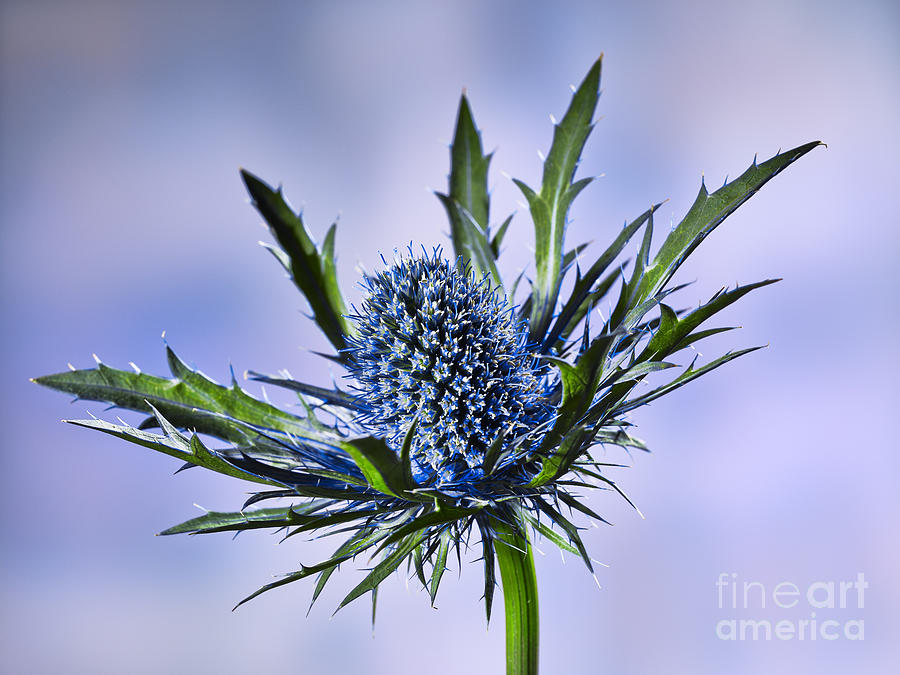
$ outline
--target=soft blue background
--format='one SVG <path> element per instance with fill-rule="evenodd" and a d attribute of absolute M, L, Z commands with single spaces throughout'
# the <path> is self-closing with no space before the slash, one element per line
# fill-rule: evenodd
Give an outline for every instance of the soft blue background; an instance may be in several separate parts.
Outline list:
<path fill-rule="evenodd" d="M 612 494 L 596 492 L 588 502 L 617 525 L 586 532 L 603 591 L 575 559 L 539 555 L 544 673 L 885 673 L 900 660 L 897 388 L 898 158 L 900 151 L 900 12 L 894 2 L 695 2 L 672 3 L 349 2 L 223 3 L 4 2 L 0 11 L 0 202 L 2 230 L 2 571 L 0 670 L 12 673 L 495 673 L 503 671 L 503 612 L 486 633 L 477 564 L 445 580 L 437 611 L 399 574 L 384 584 L 374 640 L 363 601 L 328 619 L 332 609 L 358 576 L 351 565 L 306 619 L 311 584 L 297 584 L 230 613 L 232 603 L 277 573 L 319 560 L 337 544 L 331 541 L 277 543 L 273 536 L 154 538 L 152 534 L 205 508 L 230 509 L 242 503 L 244 486 L 197 471 L 171 477 L 175 461 L 57 421 L 103 410 L 28 384 L 29 376 L 92 365 L 92 351 L 112 365 L 165 373 L 161 330 L 188 361 L 223 380 L 229 364 L 327 382 L 328 366 L 302 348 L 324 348 L 298 296 L 257 240 L 269 237 L 245 197 L 236 169 L 243 165 L 285 188 L 319 237 L 339 211 L 339 273 L 350 298 L 358 299 L 356 263 L 373 268 L 380 252 L 412 242 L 444 243 L 445 214 L 429 190 L 443 187 L 458 92 L 466 86 L 487 147 L 497 149 L 491 172 L 496 219 L 519 207 L 502 268 L 509 279 L 527 259 L 531 228 L 505 172 L 535 182 L 552 131 L 547 115 L 563 113 L 570 90 L 601 51 L 605 52 L 600 118 L 582 164 L 584 174 L 605 174 L 576 203 L 568 241 L 596 240 L 595 252 L 623 222 L 662 198 L 661 233 L 690 206 L 703 171 L 711 187 L 743 170 L 753 158 L 818 138 L 829 142 L 776 179 L 710 238 L 680 277 L 699 281 L 681 295 L 684 305 L 706 298 L 721 284 L 783 275 L 785 281 L 748 297 L 722 320 L 746 328 L 702 349 L 705 359 L 729 347 L 770 343 L 770 349 L 745 358 L 634 416 L 653 452 L 616 476 L 647 517 L 644 521 Z M 719 618 L 714 583 L 721 571 L 770 585 L 868 577 L 865 608 L 835 614 L 867 621 L 865 642 L 720 642 L 713 631 Z M 770 608 L 745 615 L 772 620 L 809 616 Z"/>

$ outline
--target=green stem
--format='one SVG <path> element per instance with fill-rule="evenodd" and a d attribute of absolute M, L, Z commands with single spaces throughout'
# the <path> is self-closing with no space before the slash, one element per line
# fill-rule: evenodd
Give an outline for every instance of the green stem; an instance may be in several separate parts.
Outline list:
<path fill-rule="evenodd" d="M 537 583 L 531 546 L 526 533 L 514 530 L 510 525 L 495 523 L 495 530 L 499 536 L 494 538 L 494 546 L 499 566 L 504 597 L 506 628 L 507 675 L 538 675 L 539 624 Z"/>

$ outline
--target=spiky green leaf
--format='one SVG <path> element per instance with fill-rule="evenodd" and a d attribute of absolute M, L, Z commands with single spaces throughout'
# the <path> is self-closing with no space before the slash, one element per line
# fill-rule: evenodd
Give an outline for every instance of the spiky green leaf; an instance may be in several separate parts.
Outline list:
<path fill-rule="evenodd" d="M 656 358 L 670 354 L 690 335 L 692 331 L 709 318 L 753 290 L 775 283 L 779 279 L 771 279 L 736 287 L 731 290 L 722 289 L 713 296 L 709 301 L 680 319 L 673 310 L 664 304 L 659 305 L 661 312 L 659 325 L 640 358 Z"/>
<path fill-rule="evenodd" d="M 86 419 L 84 420 L 66 420 L 67 423 L 96 430 L 179 459 L 190 464 L 199 466 L 240 479 L 268 485 L 281 486 L 281 483 L 238 468 L 204 447 L 194 435 L 190 440 L 181 435 L 161 435 L 151 433 L 125 425 L 119 425 L 96 419 Z"/>
<path fill-rule="evenodd" d="M 554 344 L 559 337 L 565 333 L 573 318 L 584 305 L 595 283 L 617 257 L 631 238 L 652 216 L 662 204 L 655 204 L 635 220 L 625 226 L 613 242 L 594 263 L 583 276 L 576 280 L 568 300 L 566 301 L 544 343 L 545 349 Z"/>
<path fill-rule="evenodd" d="M 432 606 L 434 605 L 440 582 L 446 568 L 446 564 L 451 542 L 451 531 L 448 527 L 441 532 L 439 547 L 433 568 L 429 592 Z"/>
<path fill-rule="evenodd" d="M 492 251 L 495 259 L 499 258 L 502 242 L 505 236 L 509 226 L 515 214 L 510 214 L 503 222 L 496 231 L 491 240 L 490 245 Z"/>
<path fill-rule="evenodd" d="M 332 558 L 312 566 L 303 566 L 296 572 L 288 574 L 276 581 L 265 585 L 236 604 L 233 609 L 234 610 L 253 599 L 268 591 L 294 582 L 312 575 L 322 572 L 331 571 L 340 564 L 352 558 L 364 549 L 360 548 L 353 548 L 353 550 L 347 551 L 339 554 L 335 554 Z"/>
<path fill-rule="evenodd" d="M 404 540 L 386 556 L 372 570 L 341 602 L 336 611 L 337 611 L 364 594 L 373 590 L 392 573 L 422 540 L 426 536 L 422 531 L 408 537 Z"/>
<path fill-rule="evenodd" d="M 451 227 L 451 236 L 456 256 L 464 263 L 470 263 L 480 276 L 490 278 L 493 286 L 502 288 L 503 284 L 494 262 L 498 254 L 499 239 L 495 248 L 489 237 L 489 196 L 487 179 L 490 156 L 484 156 L 479 132 L 476 127 L 467 98 L 464 94 L 460 100 L 453 142 L 450 149 L 451 161 L 448 194 L 437 194 L 447 212 Z"/>
<path fill-rule="evenodd" d="M 306 298 L 314 314 L 314 319 L 333 346 L 339 353 L 347 346 L 345 337 L 352 334 L 352 326 L 346 318 L 346 306 L 338 286 L 334 261 L 334 241 L 336 225 L 331 225 L 320 252 L 304 223 L 301 216 L 293 211 L 284 199 L 281 189 L 276 190 L 249 172 L 242 169 L 241 176 L 256 208 L 269 226 L 277 241 L 290 260 L 290 272 L 294 282 Z"/>
<path fill-rule="evenodd" d="M 438 528 L 476 516 L 481 511 L 481 507 L 459 507 L 439 504 L 437 508 L 425 512 L 403 525 L 393 528 L 389 536 L 380 544 L 380 548 L 385 548 L 411 535 L 430 532 L 434 528 Z"/>
<path fill-rule="evenodd" d="M 360 528 L 332 554 L 332 559 L 346 559 L 347 556 L 352 557 L 375 544 L 389 534 L 389 530 L 382 528 Z M 310 610 L 320 595 L 328 581 L 336 570 L 336 565 L 321 570 L 312 595 L 309 608 Z"/>
<path fill-rule="evenodd" d="M 467 98 L 464 93 L 460 99 L 453 141 L 450 148 L 451 160 L 451 168 L 449 176 L 449 196 L 468 211 L 474 221 L 486 235 L 488 231 L 489 215 L 488 170 L 491 157 L 483 155 L 480 133 L 475 124 Z M 456 249 L 457 255 L 465 255 L 465 250 Z M 455 230 L 453 236 L 454 246 L 458 245 Z M 450 226 L 455 227 L 452 217 Z"/>
<path fill-rule="evenodd" d="M 34 379 L 38 384 L 74 395 L 80 399 L 105 402 L 121 408 L 149 413 L 155 408 L 176 427 L 191 429 L 233 442 L 244 442 L 248 436 L 247 428 L 232 421 L 237 419 L 256 426 L 301 438 L 321 440 L 321 433 L 315 431 L 305 420 L 251 397 L 234 382 L 230 388 L 219 385 L 198 371 L 190 370 L 167 345 L 167 356 L 174 379 L 168 379 L 137 372 L 118 370 L 98 362 L 97 368 L 67 371 Z"/>
<path fill-rule="evenodd" d="M 347 452 L 362 472 L 369 485 L 377 491 L 395 497 L 401 497 L 416 501 L 429 501 L 428 497 L 411 493 L 418 486 L 411 478 L 407 450 L 406 458 L 400 456 L 381 438 L 367 436 L 335 442 L 336 444 Z"/>
<path fill-rule="evenodd" d="M 320 510 L 332 502 L 328 500 L 314 500 L 304 504 L 295 504 L 285 507 L 278 507 L 232 512 L 219 512 L 211 511 L 169 528 L 159 533 L 160 536 L 179 534 L 196 534 L 266 528 L 280 528 L 302 523 L 304 515 L 308 515 Z"/>
<path fill-rule="evenodd" d="M 535 230 L 535 253 L 536 275 L 533 283 L 531 311 L 529 326 L 530 336 L 533 340 L 542 342 L 553 315 L 561 281 L 564 234 L 569 207 L 577 194 L 589 183 L 590 178 L 572 182 L 585 142 L 593 127 L 593 117 L 598 98 L 602 56 L 597 60 L 575 92 L 568 109 L 561 122 L 555 125 L 553 139 L 544 164 L 542 183 L 539 194 L 520 181 L 515 182 L 527 199 Z"/>
<path fill-rule="evenodd" d="M 614 270 L 601 279 L 582 301 L 581 303 L 569 317 L 567 322 L 563 326 L 555 344 L 556 349 L 562 352 L 566 342 L 579 323 L 587 317 L 590 310 L 598 305 L 599 301 L 607 294 L 614 283 L 622 274 L 625 266 L 624 262 L 622 268 Z M 586 339 L 585 343 L 590 342 Z"/>
<path fill-rule="evenodd" d="M 445 195 L 439 194 L 437 196 L 445 207 L 451 221 L 455 223 L 453 228 L 454 238 L 454 245 L 463 252 L 456 251 L 463 264 L 470 263 L 480 277 L 489 279 L 493 288 L 503 288 L 502 279 L 496 267 L 494 252 L 486 234 L 482 231 L 470 212 L 462 205 L 454 199 Z"/>
<path fill-rule="evenodd" d="M 669 234 L 644 274 L 636 294 L 636 302 L 640 302 L 656 294 L 668 281 L 681 264 L 710 232 L 761 188 L 768 181 L 792 163 L 823 143 L 814 141 L 780 153 L 760 164 L 754 163 L 739 177 L 710 194 L 703 183 L 695 201 L 684 218 Z"/>
<path fill-rule="evenodd" d="M 634 312 L 635 308 L 641 305 L 638 294 L 638 289 L 643 280 L 645 271 L 649 265 L 650 249 L 653 232 L 653 210 L 649 214 L 640 247 L 636 256 L 631 276 L 628 281 L 623 287 L 617 304 L 611 315 L 608 325 L 612 328 L 630 330 L 643 316 L 643 312 Z M 645 304 L 648 309 L 654 304 Z M 649 302 L 649 298 L 645 298 L 644 302 Z"/>
<path fill-rule="evenodd" d="M 580 555 L 585 564 L 592 573 L 593 571 L 592 561 L 589 556 L 575 525 L 554 508 L 541 499 L 535 499 L 532 503 L 543 513 L 549 517 L 551 521 L 565 533 L 578 555 Z"/>
<path fill-rule="evenodd" d="M 273 385 L 311 396 L 328 403 L 350 409 L 356 409 L 355 396 L 336 388 L 328 389 L 284 377 L 277 377 L 265 375 L 254 371 L 248 371 L 247 375 L 251 380 Z"/>
<path fill-rule="evenodd" d="M 734 359 L 762 348 L 762 346 L 757 346 L 728 353 L 701 367 L 694 369 L 694 362 L 679 376 L 667 384 L 657 388 L 644 395 L 628 401 L 622 405 L 616 407 L 616 414 L 620 414 L 644 405 L 670 392 Z"/>
<path fill-rule="evenodd" d="M 488 519 L 480 516 L 476 521 L 480 531 L 481 537 L 483 566 L 484 588 L 484 593 L 483 598 L 485 602 L 486 621 L 489 626 L 490 623 L 493 600 L 496 584 L 496 571 L 493 530 L 489 524 Z"/>

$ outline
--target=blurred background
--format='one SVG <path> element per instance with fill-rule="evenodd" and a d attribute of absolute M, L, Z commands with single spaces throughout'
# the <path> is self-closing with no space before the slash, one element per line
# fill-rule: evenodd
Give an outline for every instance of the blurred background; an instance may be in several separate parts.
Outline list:
<path fill-rule="evenodd" d="M 494 222 L 518 208 L 500 266 L 509 279 L 530 259 L 531 225 L 508 174 L 536 184 L 552 130 L 548 115 L 561 116 L 576 85 L 601 51 L 605 53 L 599 121 L 587 145 L 580 175 L 603 175 L 575 203 L 567 242 L 595 241 L 588 253 L 598 254 L 623 223 L 661 199 L 659 237 L 683 216 L 704 177 L 710 187 L 741 173 L 751 161 L 816 138 L 828 142 L 780 175 L 709 238 L 680 273 L 682 307 L 705 300 L 721 285 L 782 276 L 785 281 L 747 296 L 718 321 L 745 328 L 701 346 L 701 363 L 733 347 L 770 344 L 633 415 L 652 452 L 614 476 L 646 516 L 645 521 L 613 494 L 597 492 L 587 502 L 616 525 L 585 532 L 602 590 L 574 557 L 563 560 L 549 543 L 539 561 L 543 673 L 886 673 L 900 660 L 897 388 L 898 158 L 900 147 L 900 10 L 894 2 L 769 1 L 741 3 L 692 1 L 676 3 L 346 2 L 230 3 L 3 2 L 0 8 L 0 204 L 3 390 L 0 670 L 11 673 L 180 673 L 499 673 L 504 669 L 502 603 L 486 631 L 476 551 L 443 586 L 435 611 L 414 583 L 397 574 L 382 586 L 374 638 L 365 599 L 329 617 L 361 573 L 349 564 L 306 617 L 312 583 L 297 583 L 231 612 L 232 604 L 273 577 L 327 557 L 337 541 L 287 541 L 268 535 L 155 538 L 154 533 L 208 509 L 235 510 L 246 496 L 245 485 L 195 470 L 172 477 L 177 461 L 58 421 L 104 410 L 28 383 L 29 377 L 92 364 L 93 351 L 110 365 L 166 374 L 161 331 L 181 357 L 221 382 L 229 370 L 289 371 L 312 383 L 342 376 L 307 350 L 326 348 L 293 286 L 257 241 L 269 239 L 238 178 L 241 165 L 284 189 L 318 238 L 339 213 L 338 270 L 347 297 L 359 301 L 358 267 L 378 268 L 379 254 L 410 243 L 447 244 L 445 214 L 430 191 L 444 187 L 458 95 L 466 87 L 486 149 L 496 149 L 491 176 Z M 721 619 L 808 620 L 811 608 L 718 608 L 715 583 L 721 572 L 766 585 L 854 580 L 861 571 L 869 583 L 863 607 L 817 611 L 818 619 L 865 620 L 865 640 L 720 641 L 715 628 Z M 290 395 L 269 389 L 273 401 L 290 405 Z"/>

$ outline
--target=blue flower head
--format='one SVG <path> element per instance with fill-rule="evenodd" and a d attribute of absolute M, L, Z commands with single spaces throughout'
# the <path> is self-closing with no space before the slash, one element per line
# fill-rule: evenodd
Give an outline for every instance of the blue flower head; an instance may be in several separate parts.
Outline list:
<path fill-rule="evenodd" d="M 410 247 L 409 256 L 398 257 L 390 268 L 364 279 L 365 298 L 358 313 L 353 314 L 357 335 L 349 340 L 350 375 L 355 379 L 361 413 L 356 421 L 397 448 L 413 427 L 411 454 L 413 475 L 418 483 L 465 488 L 484 476 L 483 466 L 487 450 L 496 441 L 507 458 L 514 439 L 534 433 L 551 415 L 543 398 L 546 389 L 542 366 L 530 349 L 525 323 L 517 320 L 502 291 L 492 288 L 487 278 L 479 280 L 468 266 L 460 268 L 442 258 L 440 248 L 415 258 Z"/>

